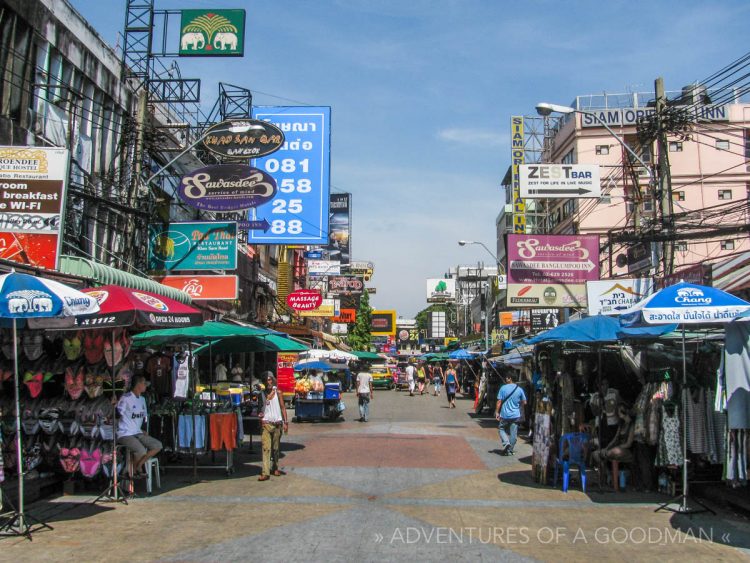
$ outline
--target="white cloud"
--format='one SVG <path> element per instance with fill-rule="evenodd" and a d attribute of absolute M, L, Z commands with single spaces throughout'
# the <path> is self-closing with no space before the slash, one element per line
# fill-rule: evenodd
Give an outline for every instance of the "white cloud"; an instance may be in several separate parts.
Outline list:
<path fill-rule="evenodd" d="M 508 143 L 508 134 L 506 133 L 470 128 L 447 128 L 438 131 L 437 135 L 438 139 L 448 142 L 486 147 L 496 147 Z"/>

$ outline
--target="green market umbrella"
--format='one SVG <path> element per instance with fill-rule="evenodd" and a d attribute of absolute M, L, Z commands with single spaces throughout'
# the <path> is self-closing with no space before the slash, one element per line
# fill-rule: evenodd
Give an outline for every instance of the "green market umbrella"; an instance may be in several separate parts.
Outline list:
<path fill-rule="evenodd" d="M 282 335 L 282 333 L 261 328 L 249 327 L 220 322 L 207 321 L 203 325 L 186 328 L 158 329 L 138 334 L 133 337 L 133 346 L 140 348 L 161 346 L 178 342 L 211 342 L 232 337 L 242 337 L 276 335 Z"/>
<path fill-rule="evenodd" d="M 309 347 L 285 336 L 274 334 L 266 335 L 228 337 L 202 346 L 195 350 L 195 354 L 200 355 L 209 354 L 209 347 L 213 353 L 222 354 L 228 354 L 262 352 L 300 352 L 308 350 Z"/>
<path fill-rule="evenodd" d="M 367 351 L 352 351 L 351 353 L 355 355 L 358 359 L 363 360 L 377 360 L 384 361 L 384 358 L 377 354 Z"/>

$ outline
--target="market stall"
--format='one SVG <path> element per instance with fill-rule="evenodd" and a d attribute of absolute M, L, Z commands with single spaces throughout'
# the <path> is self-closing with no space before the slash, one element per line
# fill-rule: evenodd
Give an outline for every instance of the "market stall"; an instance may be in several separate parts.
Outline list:
<path fill-rule="evenodd" d="M 341 386 L 339 382 L 325 382 L 322 374 L 330 373 L 333 369 L 329 363 L 318 361 L 309 361 L 300 363 L 294 366 L 295 372 L 300 372 L 301 376 L 297 381 L 295 388 L 296 396 L 294 401 L 296 422 L 309 421 L 333 421 L 338 419 L 346 408 L 341 398 Z"/>

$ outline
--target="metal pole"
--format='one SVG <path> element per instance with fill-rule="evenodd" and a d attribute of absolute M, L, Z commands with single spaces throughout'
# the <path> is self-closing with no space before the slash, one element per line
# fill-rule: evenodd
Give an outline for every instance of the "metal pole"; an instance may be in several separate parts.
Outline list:
<path fill-rule="evenodd" d="M 488 351 L 489 349 L 489 318 L 490 314 L 489 293 L 490 283 L 488 278 L 485 290 L 485 350 Z"/>
<path fill-rule="evenodd" d="M 113 451 L 112 464 L 114 496 L 115 501 L 119 501 L 118 469 L 117 471 L 117 404 L 116 400 L 115 364 L 114 360 L 115 350 L 115 331 L 114 327 L 111 331 L 112 357 L 111 375 L 113 404 Z"/>
<path fill-rule="evenodd" d="M 16 442 L 17 452 L 18 474 L 18 528 L 23 535 L 26 531 L 26 526 L 24 510 L 24 479 L 21 430 L 20 415 L 20 392 L 19 388 L 20 384 L 18 361 L 18 348 L 17 319 L 13 317 L 13 323 L 12 327 L 14 347 L 13 358 L 14 356 L 15 383 L 14 387 L 15 395 L 16 419 Z"/>
<path fill-rule="evenodd" d="M 687 513 L 688 509 L 687 503 L 688 495 L 688 467 L 687 448 L 686 405 L 688 398 L 686 393 L 687 389 L 686 358 L 685 327 L 683 322 L 682 329 L 683 381 L 682 395 L 683 399 L 682 404 L 682 427 L 683 449 L 683 484 L 682 511 Z"/>

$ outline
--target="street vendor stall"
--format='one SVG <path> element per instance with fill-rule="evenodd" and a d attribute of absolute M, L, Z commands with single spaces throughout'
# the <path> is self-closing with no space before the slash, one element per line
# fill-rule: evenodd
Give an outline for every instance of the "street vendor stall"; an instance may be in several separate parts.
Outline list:
<path fill-rule="evenodd" d="M 296 422 L 309 421 L 333 421 L 339 418 L 346 407 L 341 400 L 341 387 L 339 382 L 326 383 L 319 374 L 332 371 L 332 367 L 328 363 L 319 361 L 302 362 L 294 366 L 295 371 L 302 374 L 295 386 L 296 396 L 294 401 Z"/>

